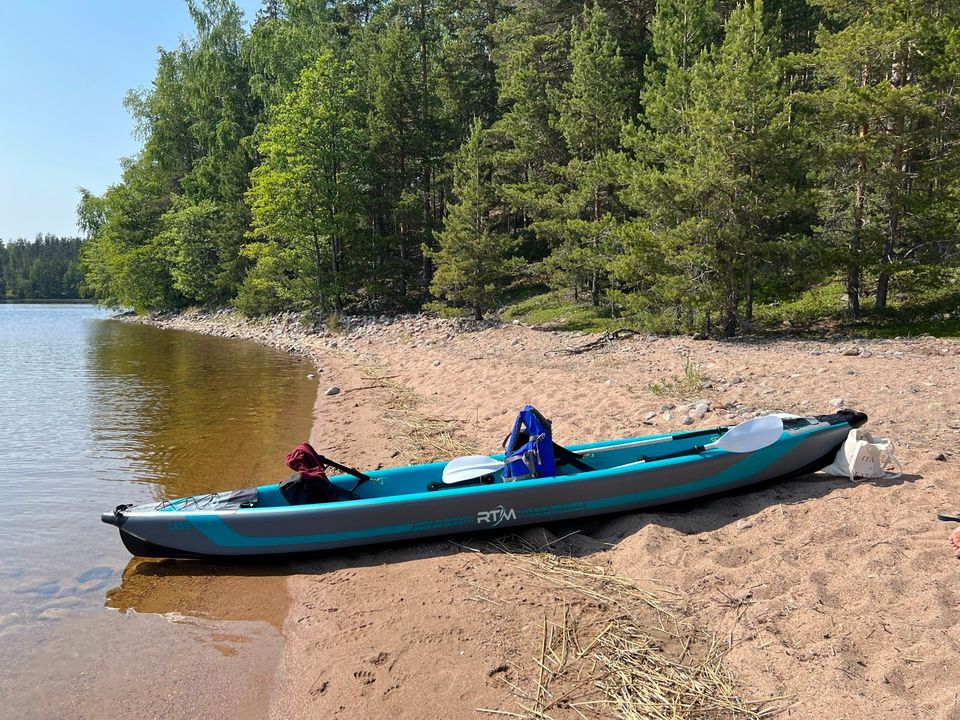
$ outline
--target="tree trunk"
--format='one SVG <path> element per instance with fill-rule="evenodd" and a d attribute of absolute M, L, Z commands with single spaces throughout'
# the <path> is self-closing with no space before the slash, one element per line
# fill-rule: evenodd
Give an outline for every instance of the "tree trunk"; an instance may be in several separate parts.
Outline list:
<path fill-rule="evenodd" d="M 432 197 L 432 155 L 429 151 L 432 141 L 428 131 L 429 123 L 429 98 L 428 51 L 426 25 L 426 0 L 419 0 L 419 30 L 420 70 L 420 118 L 422 175 L 421 188 L 423 207 L 423 241 L 427 247 L 434 249 L 432 238 L 433 210 Z M 422 253 L 422 278 L 425 285 L 430 283 L 432 276 L 432 263 L 427 253 Z"/>
<path fill-rule="evenodd" d="M 901 195 L 904 178 L 903 167 L 903 135 L 905 128 L 905 117 L 901 114 L 895 118 L 892 129 L 896 136 L 891 161 L 894 177 L 888 196 L 888 225 L 881 262 L 883 268 L 879 274 L 875 304 L 876 309 L 881 310 L 887 307 L 890 273 L 887 268 L 892 264 L 894 250 L 898 244 Z M 896 89 L 903 87 L 906 81 L 907 67 L 907 52 L 906 43 L 902 41 L 898 58 L 891 71 L 891 86 Z"/>
<path fill-rule="evenodd" d="M 864 225 L 864 211 L 866 188 L 866 154 L 865 149 L 861 149 L 858 156 L 858 164 L 853 221 L 854 227 L 851 235 L 847 268 L 847 304 L 850 315 L 857 318 L 860 313 L 860 278 L 861 274 L 860 259 L 862 244 L 862 233 Z M 868 126 L 865 121 L 859 128 L 859 136 L 861 144 L 865 143 L 868 130 Z M 868 79 L 868 68 L 864 65 L 861 75 L 861 87 L 865 87 Z"/>
<path fill-rule="evenodd" d="M 479 304 L 475 304 L 473 310 L 474 308 L 474 319 L 477 321 L 481 321 L 483 318 L 482 308 Z"/>

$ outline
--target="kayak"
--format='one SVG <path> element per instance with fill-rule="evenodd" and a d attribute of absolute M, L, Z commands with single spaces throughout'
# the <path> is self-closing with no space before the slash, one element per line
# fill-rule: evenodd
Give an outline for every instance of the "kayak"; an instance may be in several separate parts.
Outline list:
<path fill-rule="evenodd" d="M 504 455 L 483 457 L 491 466 L 466 483 L 443 473 L 454 461 L 373 470 L 358 476 L 367 481 L 359 483 L 346 474 L 329 478 L 347 500 L 291 504 L 278 483 L 233 491 L 186 497 L 136 506 L 122 505 L 100 516 L 103 522 L 118 527 L 122 542 L 132 554 L 145 557 L 208 558 L 293 555 L 482 530 L 499 529 L 643 509 L 707 496 L 774 480 L 811 473 L 828 466 L 852 429 L 864 425 L 868 416 L 850 409 L 833 414 L 802 418 L 787 415 L 763 447 L 746 453 L 743 448 L 725 449 L 724 439 L 736 435 L 736 428 L 747 429 L 748 424 L 671 434 L 617 439 L 558 448 L 555 474 L 548 477 L 504 478 Z"/>

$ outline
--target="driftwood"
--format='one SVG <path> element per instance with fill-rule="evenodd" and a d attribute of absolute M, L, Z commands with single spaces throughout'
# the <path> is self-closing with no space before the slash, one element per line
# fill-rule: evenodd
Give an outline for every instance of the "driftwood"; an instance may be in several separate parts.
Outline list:
<path fill-rule="evenodd" d="M 610 332 L 605 332 L 597 339 L 578 346 L 546 351 L 544 355 L 564 355 L 566 356 L 580 354 L 611 345 L 615 341 L 631 337 L 640 334 L 639 331 L 627 328 L 623 328 Z"/>

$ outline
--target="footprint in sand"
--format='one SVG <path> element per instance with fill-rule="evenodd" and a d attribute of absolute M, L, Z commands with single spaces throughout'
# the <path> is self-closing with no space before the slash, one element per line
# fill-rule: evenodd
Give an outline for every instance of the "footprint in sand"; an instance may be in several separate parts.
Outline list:
<path fill-rule="evenodd" d="M 373 684 L 376 680 L 375 676 L 372 672 L 363 670 L 353 672 L 353 677 L 359 682 L 364 685 L 369 685 Z"/>

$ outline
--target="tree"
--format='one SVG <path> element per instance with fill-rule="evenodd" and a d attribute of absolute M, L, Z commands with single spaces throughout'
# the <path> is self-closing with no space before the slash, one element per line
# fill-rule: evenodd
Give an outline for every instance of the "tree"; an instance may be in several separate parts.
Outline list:
<path fill-rule="evenodd" d="M 860 313 L 864 271 L 876 276 L 876 308 L 887 307 L 890 279 L 899 268 L 927 260 L 939 263 L 950 245 L 956 248 L 956 232 L 949 218 L 956 217 L 942 200 L 958 173 L 955 155 L 947 150 L 951 138 L 958 137 L 955 66 L 960 10 L 953 2 L 913 3 L 907 0 L 856 2 L 849 0 L 816 0 L 829 21 L 817 35 L 817 49 L 809 56 L 817 88 L 807 95 L 819 156 L 814 177 L 818 191 L 821 237 L 837 251 L 845 264 L 848 311 L 855 317 Z"/>
<path fill-rule="evenodd" d="M 431 287 L 432 292 L 452 304 L 472 307 L 476 319 L 482 319 L 483 310 L 494 307 L 504 285 L 516 271 L 516 263 L 511 257 L 517 243 L 508 235 L 497 231 L 494 213 L 497 203 L 491 182 L 491 165 L 493 154 L 486 142 L 486 133 L 478 117 L 474 122 L 467 140 L 458 152 L 454 167 L 453 201 L 448 206 L 443 230 L 438 233 L 439 249 L 431 252 L 436 268 Z"/>
<path fill-rule="evenodd" d="M 362 226 L 365 134 L 363 116 L 359 108 L 353 63 L 327 50 L 302 74 L 295 92 L 282 104 L 259 149 L 264 161 L 253 173 L 249 200 L 253 217 L 253 233 L 257 241 L 247 245 L 246 252 L 260 267 L 255 271 L 261 280 L 267 267 L 273 268 L 279 295 L 309 306 L 342 312 L 349 252 L 365 233 Z"/>
<path fill-rule="evenodd" d="M 562 134 L 570 157 L 563 173 L 566 186 L 551 220 L 541 224 L 544 231 L 554 236 L 560 243 L 560 251 L 553 256 L 554 264 L 578 286 L 580 278 L 585 279 L 593 305 L 598 306 L 606 283 L 607 267 L 614 252 L 614 234 L 619 206 L 615 194 L 621 171 L 620 136 L 628 105 L 628 90 L 625 80 L 625 65 L 618 46 L 607 27 L 607 15 L 596 1 L 584 7 L 581 22 L 575 22 L 571 30 L 570 60 L 572 67 L 571 76 L 558 96 L 556 125 Z"/>
<path fill-rule="evenodd" d="M 704 53 L 691 71 L 684 146 L 669 136 L 661 162 L 646 170 L 641 166 L 631 196 L 642 216 L 638 247 L 648 253 L 650 236 L 658 240 L 665 261 L 652 264 L 688 276 L 688 283 L 672 287 L 685 295 L 673 297 L 674 302 L 697 302 L 707 313 L 714 308 L 720 312 L 724 334 L 732 335 L 751 323 L 755 282 L 774 245 L 792 240 L 784 233 L 786 220 L 797 203 L 797 189 L 791 185 L 789 169 L 798 155 L 791 141 L 787 97 L 782 82 L 777 32 L 765 24 L 762 0 L 748 0 L 728 17 L 722 45 Z M 627 279 L 638 263 L 634 260 L 620 265 L 620 279 Z"/>

